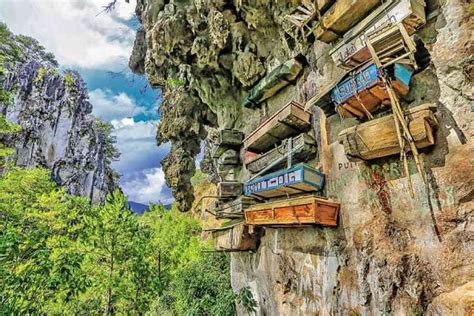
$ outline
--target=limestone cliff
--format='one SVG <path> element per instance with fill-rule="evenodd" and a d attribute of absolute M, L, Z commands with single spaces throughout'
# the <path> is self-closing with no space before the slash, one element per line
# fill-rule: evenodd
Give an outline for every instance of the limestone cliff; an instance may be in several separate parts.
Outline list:
<path fill-rule="evenodd" d="M 249 286 L 258 303 L 258 315 L 347 315 L 468 314 L 473 311 L 472 288 L 474 274 L 473 227 L 472 223 L 474 186 L 472 127 L 473 77 L 472 7 L 465 0 L 442 1 L 426 1 L 427 22 L 415 35 L 421 54 L 417 54 L 421 67 L 412 80 L 410 93 L 401 100 L 405 108 L 430 102 L 438 105 L 435 147 L 420 151 L 425 163 L 428 185 L 424 185 L 415 167 L 411 169 L 415 198 L 410 197 L 407 179 L 397 156 L 350 163 L 336 137 L 342 129 L 359 124 L 355 119 L 342 120 L 333 110 L 322 113 L 319 157 L 310 163 L 321 167 L 327 180 L 323 196 L 341 203 L 338 227 L 267 228 L 256 253 L 232 253 L 232 285 L 235 290 Z M 163 162 L 167 180 L 182 210 L 189 209 L 193 199 L 189 178 L 194 174 L 194 158 L 203 139 L 212 147 L 216 129 L 233 128 L 248 134 L 262 121 L 292 99 L 303 103 L 329 83 L 341 77 L 341 71 L 328 54 L 333 46 L 296 32 L 284 17 L 298 5 L 298 1 L 251 0 L 247 1 L 179 1 L 139 0 L 136 11 L 144 29 L 138 32 L 130 65 L 135 71 L 147 74 L 152 85 L 163 87 L 164 93 L 161 121 L 157 136 L 158 142 L 172 141 L 172 151 Z M 304 65 L 302 74 L 277 94 L 253 109 L 241 106 L 253 86 L 279 65 L 295 57 Z M 207 148 L 203 169 L 215 176 L 217 167 Z M 239 180 L 248 179 L 248 171 L 238 167 L 232 177 Z"/>
<path fill-rule="evenodd" d="M 95 202 L 103 201 L 106 193 L 112 191 L 116 185 L 116 176 L 110 166 L 111 159 L 117 158 L 117 154 L 113 146 L 114 141 L 110 135 L 112 126 L 91 116 L 92 106 L 89 102 L 85 84 L 77 73 L 72 71 L 60 72 L 53 55 L 45 51 L 36 40 L 23 36 L 16 36 L 10 33 L 3 24 L 0 24 L 1 32 L 1 52 L 2 72 L 0 76 L 0 84 L 10 97 L 0 103 L 0 113 L 9 120 L 21 126 L 21 132 L 8 141 L 15 147 L 16 152 L 13 158 L 16 165 L 24 167 L 39 166 L 51 169 L 53 179 L 70 193 L 91 198 Z"/>

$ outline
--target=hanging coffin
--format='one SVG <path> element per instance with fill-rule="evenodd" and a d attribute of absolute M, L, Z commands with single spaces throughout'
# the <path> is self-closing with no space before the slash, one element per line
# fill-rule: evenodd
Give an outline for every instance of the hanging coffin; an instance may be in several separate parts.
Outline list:
<path fill-rule="evenodd" d="M 400 153 L 400 149 L 393 115 L 388 115 L 381 118 L 375 119 L 359 125 L 344 130 L 338 135 L 339 142 L 343 144 L 345 152 L 349 160 L 356 161 L 360 159 L 367 160 L 388 156 Z M 408 127 L 418 149 L 434 145 L 435 141 L 433 133 L 433 128 L 437 126 L 437 120 L 433 113 L 436 109 L 436 106 L 432 104 L 425 104 L 409 109 L 406 113 L 408 121 Z"/>
<path fill-rule="evenodd" d="M 375 64 L 371 64 L 359 70 L 336 86 L 332 91 L 331 97 L 336 105 L 336 109 L 343 118 L 355 117 L 362 118 L 369 115 L 385 105 L 390 104 L 389 96 L 379 76 L 379 72 Z M 398 95 L 404 95 L 408 93 L 409 85 L 413 71 L 410 66 L 399 64 L 395 64 L 392 70 L 393 74 L 393 79 L 392 84 L 394 89 Z"/>
<path fill-rule="evenodd" d="M 311 225 L 337 226 L 338 220 L 338 212 L 340 207 L 339 203 L 332 202 L 324 199 L 317 198 L 312 195 L 294 198 L 254 205 L 245 210 L 245 220 L 246 224 L 266 226 L 284 226 Z"/>
<path fill-rule="evenodd" d="M 213 152 L 213 158 L 217 159 L 226 151 L 231 148 L 235 149 L 240 147 L 242 145 L 243 133 L 239 131 L 230 129 L 223 129 L 218 132 L 216 146 Z"/>
<path fill-rule="evenodd" d="M 244 153 L 244 163 L 247 169 L 253 173 L 257 173 L 263 170 L 270 171 L 284 166 L 287 162 L 288 153 L 291 148 L 293 162 L 302 162 L 307 161 L 315 157 L 317 150 L 316 142 L 312 136 L 305 133 L 303 133 L 291 140 L 291 147 L 289 139 L 284 140 L 281 145 L 261 155 L 250 152 Z"/>
<path fill-rule="evenodd" d="M 226 198 L 226 197 L 230 198 L 240 196 L 242 193 L 242 183 L 238 182 L 219 182 L 217 185 L 217 195 L 222 198 Z"/>
<path fill-rule="evenodd" d="M 355 67 L 367 60 L 371 58 L 371 56 L 365 41 L 368 35 L 378 29 L 402 22 L 408 34 L 411 35 L 415 32 L 417 28 L 426 23 L 425 13 L 424 9 L 425 3 L 423 0 L 390 0 L 383 3 L 344 35 L 342 39 L 334 48 L 330 53 L 336 64 L 341 67 Z M 387 50 L 393 49 L 396 45 L 396 41 L 390 41 L 391 43 L 387 43 Z M 401 38 L 397 38 L 398 43 L 403 43 Z"/>
<path fill-rule="evenodd" d="M 240 223 L 235 225 L 227 227 L 208 230 L 212 233 L 212 237 L 214 245 L 214 249 L 217 251 L 229 252 L 246 251 L 256 250 L 257 249 L 261 233 L 261 229 Z"/>
<path fill-rule="evenodd" d="M 322 190 L 324 183 L 324 175 L 319 171 L 305 164 L 299 164 L 291 168 L 280 170 L 262 177 L 257 178 L 249 181 L 244 184 L 244 193 L 246 196 L 250 196 L 254 195 L 260 197 L 268 198 L 288 195 L 305 192 L 312 192 Z"/>
<path fill-rule="evenodd" d="M 305 112 L 303 107 L 298 102 L 291 101 L 265 121 L 255 130 L 246 137 L 243 142 L 244 149 L 250 151 L 257 153 L 262 153 L 272 148 L 286 138 L 297 135 L 308 130 L 311 124 L 311 115 L 307 112 Z"/>
<path fill-rule="evenodd" d="M 317 39 L 326 43 L 329 43 L 343 36 L 345 32 L 367 15 L 368 12 L 380 4 L 380 0 L 337 0 L 324 14 L 319 21 L 313 32 L 316 38 Z"/>
<path fill-rule="evenodd" d="M 244 210 L 258 202 L 251 197 L 241 196 L 236 199 L 230 202 L 224 201 L 219 201 L 218 206 L 215 212 L 217 218 L 243 218 Z"/>
<path fill-rule="evenodd" d="M 250 92 L 242 104 L 246 107 L 252 108 L 257 107 L 260 103 L 274 95 L 283 88 L 295 80 L 298 76 L 303 68 L 303 65 L 296 59 L 294 58 L 282 64 L 272 71 L 257 84 Z"/>

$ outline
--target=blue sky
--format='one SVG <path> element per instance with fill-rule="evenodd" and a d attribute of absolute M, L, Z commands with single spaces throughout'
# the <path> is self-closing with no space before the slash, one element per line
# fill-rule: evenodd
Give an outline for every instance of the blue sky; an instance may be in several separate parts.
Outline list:
<path fill-rule="evenodd" d="M 131 200 L 142 203 L 157 202 L 170 203 L 172 199 L 170 191 L 166 186 L 160 162 L 170 149 L 168 144 L 157 147 L 155 141 L 156 126 L 159 119 L 157 110 L 160 100 L 160 91 L 151 89 L 146 83 L 146 78 L 133 75 L 127 67 L 128 59 L 131 53 L 137 21 L 133 14 L 136 0 L 131 0 L 129 4 L 119 0 L 115 9 L 111 14 L 101 13 L 102 7 L 111 0 L 0 0 L 0 21 L 4 21 L 14 33 L 35 37 L 48 51 L 54 53 L 62 68 L 74 69 L 80 72 L 88 86 L 91 103 L 94 107 L 93 114 L 112 123 L 115 129 L 114 134 L 117 138 L 117 146 L 121 154 L 120 160 L 113 163 L 113 167 L 122 175 L 121 186 Z"/>

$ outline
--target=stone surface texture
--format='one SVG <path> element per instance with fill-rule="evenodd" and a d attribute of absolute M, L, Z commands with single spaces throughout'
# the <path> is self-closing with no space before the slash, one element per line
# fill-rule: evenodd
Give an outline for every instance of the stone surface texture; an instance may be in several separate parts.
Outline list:
<path fill-rule="evenodd" d="M 232 253 L 232 286 L 236 291 L 249 286 L 258 304 L 257 315 L 472 315 L 474 308 L 472 282 L 474 278 L 474 239 L 473 222 L 474 172 L 472 110 L 473 98 L 473 23 L 472 6 L 466 0 L 441 1 L 439 10 L 416 35 L 430 55 L 430 62 L 414 76 L 410 94 L 402 100 L 403 107 L 413 107 L 430 101 L 438 105 L 436 116 L 440 123 L 436 133 L 436 145 L 421 151 L 426 167 L 428 186 L 423 183 L 410 157 L 410 167 L 415 196 L 410 197 L 407 178 L 397 156 L 356 163 L 347 161 L 342 145 L 337 142 L 337 135 L 341 130 L 358 123 L 352 119 L 343 121 L 336 115 L 320 115 L 321 137 L 319 159 L 309 163 L 321 167 L 328 179 L 322 195 L 341 204 L 338 228 L 307 227 L 303 228 L 267 228 L 256 253 Z M 202 140 L 211 148 L 213 131 L 220 128 L 235 128 L 247 134 L 291 99 L 303 103 L 326 84 L 338 77 L 340 72 L 328 54 L 332 45 L 297 37 L 283 17 L 296 6 L 296 1 L 253 0 L 245 1 L 176 1 L 138 0 L 137 12 L 144 29 L 138 35 L 131 66 L 138 72 L 145 71 L 153 85 L 163 87 L 165 98 L 161 111 L 162 119 L 157 136 L 158 142 L 172 141 L 172 151 L 162 165 L 181 210 L 188 210 L 193 200 L 189 179 L 195 171 L 194 160 Z M 280 64 L 298 55 L 307 59 L 303 73 L 296 81 L 254 110 L 243 108 L 241 103 L 252 87 L 264 76 Z M 204 168 L 217 180 L 215 164 L 207 153 Z M 236 180 L 245 180 L 249 174 L 243 167 L 235 171 Z"/>
<path fill-rule="evenodd" d="M 16 152 L 12 158 L 17 166 L 26 167 L 44 167 L 51 170 L 53 180 L 65 187 L 69 193 L 88 197 L 94 202 L 103 202 L 106 194 L 116 187 L 117 178 L 110 166 L 111 160 L 118 157 L 114 146 L 114 140 L 110 135 L 112 126 L 91 116 L 92 106 L 88 99 L 88 94 L 85 84 L 77 73 L 72 71 L 60 72 L 53 56 L 47 52 L 33 39 L 8 33 L 5 42 L 16 54 L 3 56 L 5 64 L 4 72 L 0 76 L 0 85 L 14 97 L 10 102 L 0 103 L 0 112 L 9 120 L 21 126 L 21 131 L 8 141 L 15 147 Z"/>

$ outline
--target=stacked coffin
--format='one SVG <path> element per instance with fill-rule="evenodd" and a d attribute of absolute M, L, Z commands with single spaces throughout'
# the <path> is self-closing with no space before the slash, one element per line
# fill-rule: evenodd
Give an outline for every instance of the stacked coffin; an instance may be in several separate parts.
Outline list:
<path fill-rule="evenodd" d="M 368 160 L 398 154 L 400 150 L 394 118 L 393 114 L 378 118 L 344 130 L 338 136 L 339 142 L 344 145 L 345 152 L 349 160 L 354 161 L 361 160 Z M 423 148 L 434 145 L 434 128 L 438 125 L 437 120 L 433 113 L 436 111 L 436 105 L 432 104 L 425 104 L 409 109 L 405 113 L 407 119 L 410 132 L 417 148 Z"/>
<path fill-rule="evenodd" d="M 358 66 L 372 57 L 366 45 L 366 40 L 369 35 L 375 31 L 390 25 L 401 23 L 410 35 L 414 33 L 416 29 L 423 25 L 426 21 L 424 9 L 425 3 L 423 0 L 388 0 L 375 9 L 365 18 L 356 25 L 349 31 L 345 33 L 343 37 L 335 46 L 330 53 L 332 58 L 338 66 L 348 69 Z"/>
<path fill-rule="evenodd" d="M 217 160 L 217 168 L 219 176 L 221 180 L 217 185 L 217 201 L 212 208 L 215 215 L 217 219 L 231 219 L 230 224 L 226 223 L 220 227 L 207 230 L 211 232 L 216 251 L 247 251 L 256 249 L 259 241 L 260 234 L 254 228 L 243 223 L 243 210 L 253 204 L 254 199 L 242 196 L 242 183 L 235 180 L 235 169 L 240 165 L 239 152 L 242 145 L 243 135 L 240 131 L 229 129 L 223 129 L 218 132 L 215 146 L 212 154 L 213 158 Z"/>
<path fill-rule="evenodd" d="M 316 39 L 328 43 L 335 41 L 342 36 L 353 26 L 368 14 L 374 8 L 381 4 L 381 1 L 377 0 L 338 0 L 322 15 L 313 31 Z"/>
<path fill-rule="evenodd" d="M 262 198 L 269 198 L 285 196 L 300 193 L 311 193 L 322 190 L 324 183 L 324 176 L 320 171 L 305 164 L 299 164 L 290 168 L 286 168 L 252 180 L 248 181 L 244 184 L 244 194 L 247 196 L 254 196 Z"/>
<path fill-rule="evenodd" d="M 336 106 L 337 111 L 343 118 L 354 117 L 363 118 L 367 116 L 371 117 L 372 113 L 390 104 L 389 95 L 382 81 L 379 70 L 375 64 L 369 64 L 355 71 L 351 74 L 343 81 L 335 86 L 332 91 L 332 98 Z M 408 93 L 410 80 L 413 73 L 413 68 L 407 65 L 395 63 L 392 70 L 392 84 L 397 95 L 405 95 Z"/>
<path fill-rule="evenodd" d="M 339 204 L 334 202 L 312 196 L 299 197 L 259 204 L 252 206 L 245 211 L 245 215 L 246 223 L 258 226 L 283 226 L 317 224 L 327 226 L 337 226 L 337 221 L 339 208 Z"/>
<path fill-rule="evenodd" d="M 217 170 L 220 177 L 229 180 L 233 180 L 234 173 L 235 169 L 239 164 L 239 150 L 242 144 L 243 135 L 240 131 L 229 129 L 223 129 L 218 131 L 216 143 L 213 150 L 212 155 L 214 159 L 217 159 Z"/>
<path fill-rule="evenodd" d="M 292 101 L 286 105 L 266 120 L 255 130 L 246 137 L 243 141 L 243 147 L 246 152 L 258 153 L 262 153 L 271 149 L 282 141 L 290 137 L 296 136 L 309 130 L 311 123 L 311 114 L 305 111 L 302 105 L 296 102 Z"/>
<path fill-rule="evenodd" d="M 233 200 L 222 200 L 217 203 L 215 211 L 216 218 L 221 219 L 225 218 L 230 219 L 243 218 L 244 210 L 253 205 L 257 203 L 257 200 L 251 197 L 244 196 L 240 196 Z"/>
<path fill-rule="evenodd" d="M 212 235 L 215 250 L 218 251 L 234 252 L 243 251 L 251 251 L 257 249 L 259 242 L 261 233 L 261 229 L 251 225 L 247 225 L 241 221 L 228 224 L 222 227 L 208 230 Z"/>
<path fill-rule="evenodd" d="M 338 204 L 314 197 L 313 194 L 323 189 L 324 183 L 324 175 L 318 170 L 303 162 L 309 161 L 316 156 L 317 148 L 315 139 L 307 132 L 311 125 L 311 114 L 305 111 L 301 105 L 292 101 L 266 120 L 244 139 L 244 163 L 248 171 L 254 174 L 243 186 L 244 195 L 248 197 L 254 197 L 261 201 L 266 199 L 267 203 L 255 203 L 245 209 L 245 220 L 247 225 L 280 226 L 286 226 L 312 224 L 336 225 Z M 335 211 L 327 216 L 327 207 L 334 207 Z M 274 205 L 278 206 L 279 212 L 268 214 L 269 209 L 275 211 Z M 293 215 L 291 219 L 286 215 L 290 209 Z M 274 201 L 277 197 L 280 201 Z M 293 197 L 298 194 L 298 198 Z"/>
<path fill-rule="evenodd" d="M 249 171 L 253 173 L 258 173 L 264 171 L 272 171 L 283 167 L 287 162 L 288 153 L 292 153 L 292 160 L 297 161 L 307 161 L 312 159 L 316 156 L 317 150 L 316 142 L 312 136 L 306 133 L 303 133 L 295 137 L 283 140 L 280 145 L 262 154 L 257 154 L 249 151 L 245 152 L 244 159 L 244 164 Z"/>

